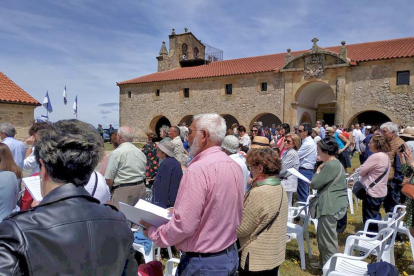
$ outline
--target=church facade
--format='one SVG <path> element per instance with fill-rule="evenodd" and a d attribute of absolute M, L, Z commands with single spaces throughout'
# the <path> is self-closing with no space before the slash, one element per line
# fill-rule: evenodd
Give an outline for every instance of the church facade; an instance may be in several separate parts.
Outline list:
<path fill-rule="evenodd" d="M 120 89 L 120 125 L 129 125 L 135 128 L 137 137 L 142 139 L 147 131 L 158 132 L 161 125 L 177 125 L 183 122 L 190 123 L 193 115 L 201 113 L 217 113 L 222 115 L 229 126 L 235 122 L 250 128 L 255 121 L 262 121 L 265 126 L 286 122 L 292 126 L 306 121 L 314 125 L 318 119 L 323 119 L 329 124 L 342 124 L 347 127 L 356 122 L 377 125 L 387 121 L 393 121 L 399 125 L 412 126 L 414 122 L 414 37 L 347 45 L 343 40 L 340 46 L 323 48 L 318 45 L 318 38 L 313 38 L 310 50 L 294 51 L 289 50 L 285 53 L 229 60 L 216 60 L 216 56 L 207 56 L 206 46 L 191 33 L 187 31 L 182 34 L 172 33 L 169 37 L 169 51 L 163 41 L 158 59 L 158 72 L 148 75 L 117 83 Z"/>

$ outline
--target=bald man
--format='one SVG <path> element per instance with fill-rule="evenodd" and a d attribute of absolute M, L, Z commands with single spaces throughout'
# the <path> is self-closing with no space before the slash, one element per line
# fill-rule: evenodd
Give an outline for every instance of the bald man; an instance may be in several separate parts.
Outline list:
<path fill-rule="evenodd" d="M 119 147 L 111 153 L 105 173 L 105 179 L 112 193 L 112 202 L 119 210 L 119 201 L 133 206 L 137 203 L 139 199 L 145 199 L 146 191 L 145 184 L 146 175 L 145 177 L 147 159 L 144 153 L 134 145 L 132 143 L 134 139 L 134 130 L 128 126 L 124 126 L 118 129 L 117 140 Z"/>

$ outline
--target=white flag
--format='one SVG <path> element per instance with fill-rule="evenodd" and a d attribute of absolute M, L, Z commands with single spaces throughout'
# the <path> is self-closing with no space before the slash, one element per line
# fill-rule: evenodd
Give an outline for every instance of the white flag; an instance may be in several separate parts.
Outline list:
<path fill-rule="evenodd" d="M 74 113 L 74 115 L 77 115 L 77 97 L 76 95 L 75 101 L 73 105 Z"/>

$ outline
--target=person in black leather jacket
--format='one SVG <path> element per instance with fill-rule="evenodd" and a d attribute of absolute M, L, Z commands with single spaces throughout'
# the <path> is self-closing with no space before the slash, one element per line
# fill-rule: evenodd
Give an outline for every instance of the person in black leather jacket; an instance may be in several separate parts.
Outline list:
<path fill-rule="evenodd" d="M 85 190 L 84 186 L 88 181 L 102 154 L 103 142 L 96 130 L 90 125 L 77 120 L 63 120 L 53 124 L 51 129 L 43 130 L 39 133 L 40 139 L 36 140 L 35 151 L 35 156 L 40 165 L 41 191 L 43 198 L 39 205 L 26 211 L 15 213 L 4 219 L 0 224 L 0 275 L 137 275 L 138 267 L 134 258 L 133 241 L 133 236 L 124 215 L 114 207 L 107 205 L 102 205 Z"/>

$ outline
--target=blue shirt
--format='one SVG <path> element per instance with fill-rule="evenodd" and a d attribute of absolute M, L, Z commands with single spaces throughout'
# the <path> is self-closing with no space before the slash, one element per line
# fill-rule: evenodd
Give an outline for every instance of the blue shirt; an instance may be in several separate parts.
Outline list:
<path fill-rule="evenodd" d="M 368 145 L 373 135 L 374 134 L 368 134 L 370 135 L 366 136 L 364 140 L 363 141 L 363 142 L 365 145 L 366 146 L 365 151 L 363 154 L 365 158 L 366 159 L 373 154 L 369 149 L 369 146 Z"/>
<path fill-rule="evenodd" d="M 6 137 L 2 142 L 8 146 L 12 153 L 13 158 L 15 163 L 23 170 L 24 164 L 24 159 L 26 151 L 26 147 L 24 143 L 11 137 Z"/>
<path fill-rule="evenodd" d="M 19 182 L 16 176 L 13 172 L 7 171 L 0 171 L 0 192 L 1 190 L 0 197 L 0 222 L 6 217 L 12 213 L 16 206 L 19 194 Z"/>
<path fill-rule="evenodd" d="M 317 154 L 317 149 L 315 143 L 312 138 L 312 137 L 309 136 L 302 140 L 302 144 L 298 152 L 300 163 L 300 168 L 310 169 L 314 169 L 314 166 L 316 162 Z"/>
<path fill-rule="evenodd" d="M 325 137 L 325 130 L 323 126 L 321 126 L 320 129 L 320 135 L 321 139 L 324 139 Z"/>

